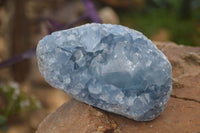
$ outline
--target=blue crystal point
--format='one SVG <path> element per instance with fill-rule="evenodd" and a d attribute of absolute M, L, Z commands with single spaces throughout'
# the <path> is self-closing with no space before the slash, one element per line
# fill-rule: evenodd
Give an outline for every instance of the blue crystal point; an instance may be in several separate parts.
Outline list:
<path fill-rule="evenodd" d="M 171 65 L 163 53 L 148 39 L 141 33 L 123 26 L 107 24 L 97 24 L 93 23 L 66 30 L 58 31 L 48 35 L 39 41 L 37 48 L 37 55 L 39 70 L 49 84 L 54 87 L 62 90 L 76 99 L 83 102 L 107 111 L 122 115 L 128 118 L 139 121 L 148 121 L 153 119 L 159 115 L 164 109 L 169 99 L 172 88 L 172 84 Z"/>

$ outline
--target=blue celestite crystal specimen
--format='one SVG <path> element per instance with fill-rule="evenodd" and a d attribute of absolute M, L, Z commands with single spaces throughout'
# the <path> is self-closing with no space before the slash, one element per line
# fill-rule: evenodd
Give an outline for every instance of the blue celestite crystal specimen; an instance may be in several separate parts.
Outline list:
<path fill-rule="evenodd" d="M 171 93 L 172 85 L 171 66 L 169 62 L 162 52 L 158 50 L 154 44 L 141 33 L 123 26 L 107 24 L 89 24 L 67 30 L 55 32 L 43 38 L 39 43 L 37 47 L 37 56 L 39 68 L 40 71 L 48 83 L 54 87 L 64 91 L 78 100 L 107 111 L 122 115 L 131 119 L 139 121 L 148 121 L 153 119 L 161 113 L 164 109 Z"/>

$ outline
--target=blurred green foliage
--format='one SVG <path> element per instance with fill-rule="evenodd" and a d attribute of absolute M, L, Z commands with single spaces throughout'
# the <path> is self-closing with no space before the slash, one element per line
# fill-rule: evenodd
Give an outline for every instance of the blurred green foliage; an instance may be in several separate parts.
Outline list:
<path fill-rule="evenodd" d="M 197 29 L 200 28 L 200 1 L 198 0 L 146 0 L 144 7 L 140 8 L 128 9 L 117 10 L 120 18 L 121 24 L 126 25 L 132 28 L 140 31 L 150 38 L 160 29 L 167 29 L 170 35 L 170 41 L 173 41 L 179 44 L 192 45 L 200 45 L 200 30 Z"/>
<path fill-rule="evenodd" d="M 27 95 L 21 88 L 20 89 L 17 83 L 11 82 L 11 83 L 4 85 L 5 84 L 0 84 L 0 100 L 2 101 L 0 107 L 0 130 L 5 130 L 8 128 L 6 124 L 7 124 L 9 118 L 21 112 L 27 111 L 35 109 L 37 109 L 40 107 L 40 103 L 35 97 Z"/>

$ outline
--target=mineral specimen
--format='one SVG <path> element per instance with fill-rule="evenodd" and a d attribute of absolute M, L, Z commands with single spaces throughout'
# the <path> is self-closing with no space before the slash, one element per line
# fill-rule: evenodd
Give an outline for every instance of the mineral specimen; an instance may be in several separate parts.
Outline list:
<path fill-rule="evenodd" d="M 48 83 L 54 87 L 62 90 L 73 97 L 78 100 L 107 111 L 122 115 L 131 119 L 139 121 L 148 121 L 153 119 L 161 113 L 164 109 L 171 93 L 172 85 L 171 66 L 169 62 L 162 52 L 158 50 L 154 44 L 141 33 L 123 26 L 107 24 L 97 24 L 93 23 L 74 28 L 68 30 L 58 31 L 44 37 L 39 43 L 37 47 L 37 56 L 39 68 L 40 71 Z"/>

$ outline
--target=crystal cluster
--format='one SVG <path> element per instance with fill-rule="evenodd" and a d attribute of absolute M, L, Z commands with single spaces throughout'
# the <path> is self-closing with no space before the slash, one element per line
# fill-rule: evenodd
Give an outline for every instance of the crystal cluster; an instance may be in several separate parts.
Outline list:
<path fill-rule="evenodd" d="M 162 52 L 158 50 L 154 44 L 141 33 L 123 26 L 107 24 L 88 24 L 67 30 L 58 31 L 44 37 L 39 43 L 37 47 L 37 56 L 39 69 L 47 82 L 54 87 L 62 90 L 76 99 L 83 102 L 107 111 L 122 115 L 131 119 L 139 121 L 148 121 L 153 119 L 163 111 L 169 98 L 171 92 L 172 86 L 171 65 Z"/>

